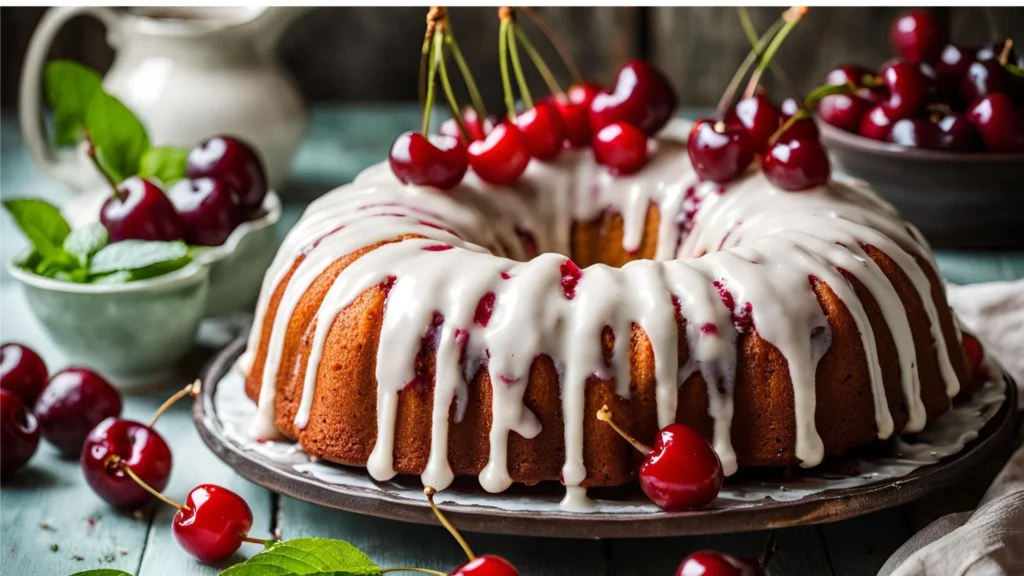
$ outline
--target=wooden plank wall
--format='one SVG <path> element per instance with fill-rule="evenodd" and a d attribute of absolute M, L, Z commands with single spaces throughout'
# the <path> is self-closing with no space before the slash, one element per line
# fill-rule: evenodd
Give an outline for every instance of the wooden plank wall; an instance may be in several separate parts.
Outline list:
<path fill-rule="evenodd" d="M 649 57 L 665 70 L 676 86 L 683 105 L 712 106 L 748 48 L 733 8 L 545 7 L 541 11 L 566 42 L 587 77 L 607 82 L 618 65 L 632 57 Z M 292 71 L 308 99 L 313 102 L 402 101 L 415 100 L 419 45 L 422 39 L 424 8 L 321 8 L 301 19 L 286 33 L 279 48 L 284 64 Z M 875 67 L 892 55 L 887 39 L 889 23 L 902 10 L 897 7 L 814 7 L 792 35 L 777 58 L 801 91 L 814 87 L 836 62 L 855 61 Z M 501 98 L 497 64 L 497 20 L 494 8 L 454 8 L 451 20 L 491 108 L 500 106 Z M 0 106 L 15 106 L 21 62 L 32 31 L 45 8 L 0 8 Z M 72 22 L 57 40 L 52 56 L 77 58 L 97 68 L 106 69 L 113 57 L 98 23 L 84 18 Z M 946 20 L 957 41 L 979 43 L 990 37 L 984 12 L 976 8 L 939 8 L 938 13 Z M 1024 42 L 1024 8 L 996 8 L 993 13 L 1004 34 Z M 764 29 L 780 14 L 781 8 L 753 8 L 751 14 L 758 29 Z M 538 33 L 533 38 L 560 79 L 567 80 L 569 76 Z M 533 87 L 543 92 L 539 76 L 532 74 Z"/>

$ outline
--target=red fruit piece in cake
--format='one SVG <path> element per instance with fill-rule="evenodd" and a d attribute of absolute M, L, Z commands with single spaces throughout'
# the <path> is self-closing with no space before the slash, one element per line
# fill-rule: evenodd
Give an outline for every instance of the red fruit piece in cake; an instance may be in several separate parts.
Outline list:
<path fill-rule="evenodd" d="M 576 287 L 584 272 L 571 259 L 567 259 L 560 267 L 561 277 L 561 284 L 563 292 L 566 298 L 570 300 L 574 298 Z"/>

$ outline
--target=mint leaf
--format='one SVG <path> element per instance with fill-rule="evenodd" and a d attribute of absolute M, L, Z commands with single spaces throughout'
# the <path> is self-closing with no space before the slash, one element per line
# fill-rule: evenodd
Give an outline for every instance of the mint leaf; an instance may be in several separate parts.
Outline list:
<path fill-rule="evenodd" d="M 82 268 L 87 268 L 90 257 L 107 245 L 109 237 L 106 228 L 100 223 L 96 222 L 73 231 L 65 238 L 63 245 L 64 251 L 76 258 Z"/>
<path fill-rule="evenodd" d="M 138 118 L 117 98 L 101 91 L 94 95 L 88 106 L 86 117 L 86 127 L 98 163 L 105 173 L 116 183 L 138 173 L 142 156 L 149 147 L 149 140 L 145 129 Z"/>
<path fill-rule="evenodd" d="M 69 60 L 56 60 L 47 64 L 44 73 L 44 79 L 47 101 L 54 111 L 55 137 L 58 146 L 74 145 L 79 141 L 86 126 L 86 111 L 94 95 L 101 90 L 101 78 L 95 71 L 77 62 Z"/>
<path fill-rule="evenodd" d="M 45 258 L 56 259 L 61 258 L 64 253 L 62 246 L 63 242 L 70 233 L 70 226 L 56 207 L 42 200 L 36 199 L 15 199 L 3 201 L 3 205 L 12 216 L 19 227 L 39 254 Z"/>
<path fill-rule="evenodd" d="M 249 559 L 222 572 L 220 576 L 327 576 L 381 576 L 381 569 L 366 554 L 344 541 L 321 538 L 301 538 L 277 543 Z"/>
<path fill-rule="evenodd" d="M 139 280 L 146 279 L 167 274 L 184 267 L 192 261 L 192 257 L 189 254 L 180 258 L 157 263 L 149 266 L 137 269 L 131 271 L 132 280 Z"/>
<path fill-rule="evenodd" d="M 94 276 L 117 271 L 139 271 L 162 264 L 173 264 L 181 260 L 190 258 L 187 245 L 181 241 L 162 242 L 157 241 L 125 240 L 117 243 L 110 244 L 99 251 L 92 257 L 89 268 L 89 273 Z"/>
<path fill-rule="evenodd" d="M 69 575 L 72 576 L 132 576 L 131 574 L 120 570 L 112 569 L 96 569 L 92 570 L 84 571 Z"/>
<path fill-rule="evenodd" d="M 186 173 L 186 162 L 189 152 L 188 148 L 166 147 L 155 147 L 147 150 L 141 157 L 138 175 L 144 178 L 158 178 L 166 187 L 185 177 Z"/>
<path fill-rule="evenodd" d="M 133 280 L 133 276 L 131 272 L 127 271 L 118 271 L 112 273 L 96 277 L 91 280 L 91 283 L 96 284 L 121 284 L 129 282 Z"/>

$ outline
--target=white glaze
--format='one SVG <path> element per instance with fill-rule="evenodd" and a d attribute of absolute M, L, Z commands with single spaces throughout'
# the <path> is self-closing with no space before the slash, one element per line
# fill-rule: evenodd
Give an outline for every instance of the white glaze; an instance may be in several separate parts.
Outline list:
<path fill-rule="evenodd" d="M 832 338 L 810 277 L 827 284 L 847 307 L 861 335 L 870 376 L 879 438 L 888 438 L 895 430 L 885 397 L 874 335 L 863 306 L 840 270 L 855 277 L 874 295 L 896 343 L 911 432 L 926 424 L 914 346 L 904 308 L 889 281 L 860 246 L 866 243 L 884 252 L 905 272 L 923 301 L 948 395 L 956 395 L 959 385 L 947 353 L 928 279 L 916 258 L 932 266 L 928 249 L 891 208 L 866 189 L 836 182 L 803 193 L 787 193 L 773 187 L 754 166 L 727 187 L 698 180 L 680 143 L 665 135 L 646 169 L 631 177 L 613 178 L 585 151 L 566 152 L 552 165 L 534 161 L 512 190 L 487 186 L 471 174 L 451 193 L 399 184 L 385 164 L 369 168 L 354 181 L 314 202 L 289 235 L 265 279 L 243 369 L 250 368 L 270 298 L 300 255 L 304 257 L 288 283 L 270 333 L 254 434 L 265 438 L 274 433 L 274 398 L 286 330 L 297 303 L 311 285 L 335 260 L 360 248 L 409 234 L 422 237 L 386 244 L 357 259 L 336 277 L 319 308 L 295 425 L 303 429 L 314 401 L 320 356 L 335 318 L 366 289 L 390 281 L 378 351 L 377 440 L 366 467 L 376 480 L 392 479 L 398 392 L 415 380 L 414 360 L 436 315 L 440 314 L 430 457 L 422 481 L 441 490 L 453 481 L 447 455 L 448 412 L 454 399 L 459 419 L 465 406 L 466 383 L 485 362 L 493 387 L 490 459 L 480 475 L 481 486 L 494 493 L 511 485 L 506 456 L 510 431 L 530 439 L 540 432 L 540 423 L 522 401 L 534 358 L 550 356 L 559 370 L 565 438 L 566 508 L 585 509 L 583 447 L 584 395 L 587 378 L 614 379 L 619 396 L 630 396 L 629 335 L 634 323 L 646 332 L 654 352 L 658 421 L 663 426 L 675 419 L 679 385 L 697 371 L 707 380 L 715 448 L 728 475 L 738 467 L 730 438 L 738 329 L 731 316 L 748 313 L 758 334 L 785 355 L 793 384 L 796 421 L 796 455 L 804 466 L 815 466 L 825 456 L 815 424 L 815 369 Z M 573 221 L 590 221 L 609 208 L 624 216 L 624 249 L 638 249 L 651 202 L 661 211 L 655 260 L 637 260 L 616 269 L 600 264 L 585 268 L 570 300 L 563 292 L 562 279 Z M 674 298 L 686 323 L 689 361 L 678 365 Z M 494 293 L 494 308 L 486 327 L 473 321 L 478 303 L 487 293 Z M 526 262 L 520 231 L 532 233 L 542 254 Z M 617 337 L 608 364 L 601 352 L 601 334 L 607 325 Z M 726 309 L 718 286 L 733 296 L 734 310 Z M 685 123 L 673 122 L 664 134 L 685 132 Z"/>

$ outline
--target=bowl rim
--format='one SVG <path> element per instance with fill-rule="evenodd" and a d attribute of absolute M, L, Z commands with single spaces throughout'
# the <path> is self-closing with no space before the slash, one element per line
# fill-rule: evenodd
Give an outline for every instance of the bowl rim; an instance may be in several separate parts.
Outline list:
<path fill-rule="evenodd" d="M 893 143 L 878 141 L 845 131 L 828 123 L 816 116 L 817 123 L 828 148 L 834 150 L 840 148 L 854 149 L 860 152 L 891 158 L 904 158 L 909 160 L 985 164 L 1008 162 L 1024 162 L 1024 152 L 993 153 L 983 152 L 958 152 L 912 148 Z"/>

